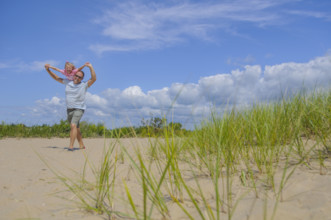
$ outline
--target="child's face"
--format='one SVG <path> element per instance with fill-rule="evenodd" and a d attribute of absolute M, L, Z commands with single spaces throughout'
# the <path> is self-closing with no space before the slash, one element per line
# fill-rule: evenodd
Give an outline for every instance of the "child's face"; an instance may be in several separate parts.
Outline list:
<path fill-rule="evenodd" d="M 67 65 L 66 63 L 65 68 L 68 73 L 71 73 L 74 68 L 72 65 L 68 64 Z"/>

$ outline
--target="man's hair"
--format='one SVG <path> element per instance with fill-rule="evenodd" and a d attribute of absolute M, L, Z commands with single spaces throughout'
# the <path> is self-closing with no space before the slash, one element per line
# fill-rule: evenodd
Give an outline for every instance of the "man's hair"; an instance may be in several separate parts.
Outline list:
<path fill-rule="evenodd" d="M 77 72 L 81 72 L 83 75 L 83 79 L 85 75 L 85 73 L 81 70 Z"/>

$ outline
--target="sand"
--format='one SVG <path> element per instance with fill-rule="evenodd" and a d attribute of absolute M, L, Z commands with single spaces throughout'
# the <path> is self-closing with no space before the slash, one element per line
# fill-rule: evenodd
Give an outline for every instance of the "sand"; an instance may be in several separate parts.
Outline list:
<path fill-rule="evenodd" d="M 78 181 L 83 172 L 86 159 L 97 168 L 102 158 L 104 146 L 108 146 L 115 141 L 111 139 L 85 139 L 86 150 L 76 150 L 72 152 L 67 151 L 68 139 L 55 138 L 47 139 L 40 139 L 36 138 L 26 139 L 9 138 L 0 140 L 0 219 L 105 219 L 106 215 L 102 215 L 86 211 L 72 201 L 77 201 L 76 196 L 66 188 L 54 174 L 51 169 L 66 176 Z M 320 175 L 318 163 L 312 163 L 310 168 L 303 165 L 297 168 L 284 187 L 282 201 L 278 203 L 275 219 L 314 219 L 318 220 L 325 219 L 331 219 L 331 185 L 330 158 L 327 158 L 324 175 Z M 257 199 L 253 191 L 242 187 L 239 178 L 233 177 L 233 197 L 235 201 L 241 198 L 234 212 L 233 219 L 264 219 L 264 207 L 267 207 L 267 219 L 269 219 L 275 204 L 275 200 L 273 192 L 268 190 L 268 195 L 261 194 Z M 120 158 L 117 172 L 114 209 L 118 211 L 132 213 L 123 187 L 123 181 L 126 182 L 135 200 L 139 200 L 141 196 L 141 188 L 128 159 L 119 154 Z M 121 139 L 121 143 L 129 152 L 133 153 L 135 148 L 139 148 L 144 152 L 148 145 L 148 139 Z M 207 177 L 202 175 L 199 180 L 207 199 L 211 202 L 214 198 L 212 181 Z M 169 199 L 167 205 L 169 209 L 170 219 L 188 219 L 176 204 Z M 202 219 L 186 196 L 182 205 L 188 209 L 195 219 Z M 92 182 L 96 180 L 91 169 L 86 169 L 86 178 Z M 228 213 L 221 213 L 222 219 L 227 219 Z M 130 219 L 127 217 L 121 217 L 117 216 L 116 219 Z M 140 209 L 142 201 L 136 201 Z M 281 171 L 274 176 L 279 179 Z M 159 215 L 155 213 L 156 219 L 162 219 Z M 192 178 L 190 185 L 194 185 L 194 179 Z M 197 202 L 202 206 L 202 200 Z M 186 176 L 189 182 L 190 176 Z M 204 215 L 208 217 L 204 209 Z M 170 196 L 165 193 L 165 197 Z"/>

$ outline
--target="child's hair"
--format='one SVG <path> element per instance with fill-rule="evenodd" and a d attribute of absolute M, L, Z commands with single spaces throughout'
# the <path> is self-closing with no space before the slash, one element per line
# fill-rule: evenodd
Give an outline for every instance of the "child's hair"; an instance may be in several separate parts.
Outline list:
<path fill-rule="evenodd" d="M 73 63 L 66 61 L 65 65 L 65 69 L 67 66 L 71 66 L 73 70 L 74 68 L 75 70 L 75 67 Z"/>

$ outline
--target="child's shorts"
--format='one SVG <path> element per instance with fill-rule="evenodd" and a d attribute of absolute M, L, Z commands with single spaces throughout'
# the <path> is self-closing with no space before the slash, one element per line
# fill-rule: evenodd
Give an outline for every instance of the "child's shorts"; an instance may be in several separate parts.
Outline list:
<path fill-rule="evenodd" d="M 82 109 L 78 109 L 74 108 L 72 109 L 67 109 L 67 119 L 70 124 L 75 124 L 79 129 L 79 123 L 84 113 L 84 110 Z"/>

